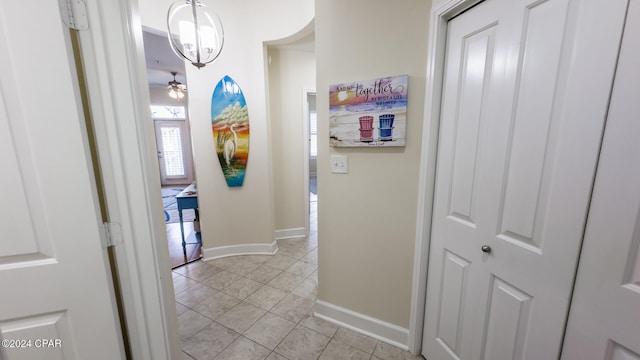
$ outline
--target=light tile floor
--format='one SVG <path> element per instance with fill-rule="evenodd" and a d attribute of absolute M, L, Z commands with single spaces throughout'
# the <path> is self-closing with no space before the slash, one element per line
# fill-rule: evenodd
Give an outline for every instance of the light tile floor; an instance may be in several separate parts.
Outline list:
<path fill-rule="evenodd" d="M 278 240 L 279 252 L 275 255 L 253 255 L 229 257 L 206 262 L 200 261 L 175 269 L 173 275 L 180 335 L 184 359 L 209 360 L 237 359 L 242 360 L 324 360 L 357 359 L 376 360 L 423 359 L 388 344 L 317 318 L 313 316 L 317 286 L 317 222 L 311 221 L 311 235 L 306 240 Z M 312 213 L 316 210 L 313 202 Z"/>

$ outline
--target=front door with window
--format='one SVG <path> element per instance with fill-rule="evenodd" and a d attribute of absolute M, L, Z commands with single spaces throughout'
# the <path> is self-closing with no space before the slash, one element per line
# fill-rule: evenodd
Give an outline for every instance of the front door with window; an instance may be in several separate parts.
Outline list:
<path fill-rule="evenodd" d="M 184 120 L 155 120 L 156 141 L 161 180 L 161 185 L 189 184 L 193 182 L 193 177 L 192 160 L 188 134 Z"/>

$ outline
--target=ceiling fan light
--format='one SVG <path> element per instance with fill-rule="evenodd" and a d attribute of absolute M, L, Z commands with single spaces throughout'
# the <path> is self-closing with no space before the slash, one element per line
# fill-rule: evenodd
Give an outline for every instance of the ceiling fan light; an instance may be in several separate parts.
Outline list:
<path fill-rule="evenodd" d="M 174 99 L 179 100 L 183 98 L 184 97 L 184 93 L 178 88 L 174 88 L 176 89 L 171 89 L 169 92 L 169 96 Z"/>
<path fill-rule="evenodd" d="M 183 98 L 184 97 L 184 93 L 186 90 L 186 86 L 177 81 L 176 78 L 177 72 L 170 72 L 173 76 L 173 80 L 168 82 L 169 94 L 170 97 L 174 99 L 179 100 Z"/>

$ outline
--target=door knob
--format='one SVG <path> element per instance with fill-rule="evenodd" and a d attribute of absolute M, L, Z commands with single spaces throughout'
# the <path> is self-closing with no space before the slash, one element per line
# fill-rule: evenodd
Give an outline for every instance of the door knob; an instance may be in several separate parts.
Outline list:
<path fill-rule="evenodd" d="M 482 251 L 486 253 L 490 253 L 491 251 L 491 247 L 487 245 L 483 245 L 481 248 Z"/>

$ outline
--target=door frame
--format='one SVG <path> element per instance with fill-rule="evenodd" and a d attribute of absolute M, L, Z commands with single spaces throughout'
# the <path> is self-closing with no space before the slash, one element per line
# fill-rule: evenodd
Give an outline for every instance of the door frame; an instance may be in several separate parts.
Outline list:
<path fill-rule="evenodd" d="M 182 357 L 178 331 L 176 309 L 162 206 L 154 126 L 151 120 L 150 102 L 143 51 L 141 20 L 136 0 L 100 1 L 90 0 L 85 2 L 89 30 L 79 30 L 80 54 L 83 60 L 88 100 L 94 125 L 98 156 L 97 166 L 102 174 L 108 219 L 120 231 L 112 236 L 116 272 L 119 279 L 124 311 L 120 315 L 126 325 L 132 358 L 169 360 Z"/>
<path fill-rule="evenodd" d="M 427 275 L 436 171 L 436 167 L 444 70 L 448 21 L 484 0 L 445 0 L 431 10 L 427 64 L 424 120 L 419 175 L 418 196 L 414 258 L 408 341 L 409 351 L 415 354 L 421 353 L 426 299 Z M 580 88 L 594 88 L 594 84 L 602 87 L 590 92 L 588 98 L 579 101 L 589 104 L 590 109 L 582 110 L 581 114 L 568 112 L 567 116 L 579 116 L 599 107 L 602 101 L 607 100 L 617 57 L 616 42 L 611 40 L 620 36 L 625 21 L 616 15 L 623 11 L 625 0 L 616 1 L 572 2 L 568 6 L 578 8 L 573 10 L 579 12 L 574 28 L 576 33 L 574 47 L 574 57 L 582 56 L 587 59 L 578 66 L 571 69 L 572 76 L 583 79 Z M 576 96 L 568 97 L 568 101 L 578 101 Z M 593 56 L 594 48 L 598 49 L 598 56 Z M 612 19 L 605 22 L 600 19 Z"/>
<path fill-rule="evenodd" d="M 302 128 L 303 132 L 302 139 L 303 137 L 303 154 L 304 158 L 303 165 L 303 174 L 304 208 L 306 213 L 305 220 L 305 236 L 308 237 L 310 233 L 310 221 L 309 217 L 310 213 L 310 183 L 309 179 L 310 157 L 310 120 L 309 111 L 310 109 L 308 101 L 308 95 L 316 95 L 316 89 L 308 88 L 304 88 L 302 91 L 302 110 L 303 124 Z"/>

